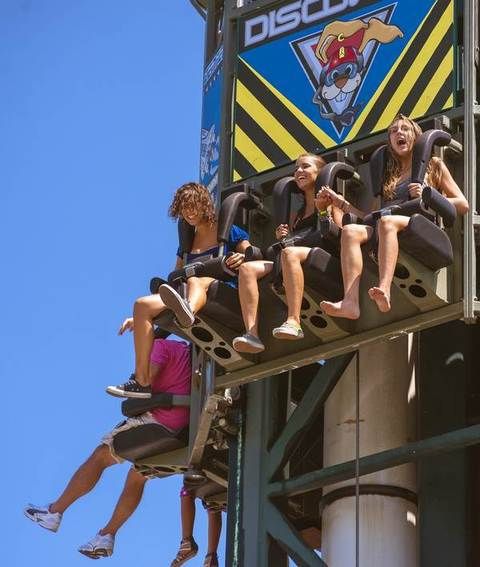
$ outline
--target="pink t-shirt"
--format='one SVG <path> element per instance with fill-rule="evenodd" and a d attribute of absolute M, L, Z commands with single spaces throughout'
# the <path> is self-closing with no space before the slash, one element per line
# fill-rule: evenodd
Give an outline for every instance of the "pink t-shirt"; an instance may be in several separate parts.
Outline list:
<path fill-rule="evenodd" d="M 150 359 L 152 363 L 159 367 L 156 375 L 152 384 L 152 392 L 163 392 L 189 396 L 191 387 L 191 367 L 190 346 L 185 342 L 162 339 L 156 339 L 154 343 Z M 158 408 L 151 411 L 153 417 L 161 424 L 171 429 L 178 430 L 189 425 L 189 407 L 173 407 L 171 408 Z"/>

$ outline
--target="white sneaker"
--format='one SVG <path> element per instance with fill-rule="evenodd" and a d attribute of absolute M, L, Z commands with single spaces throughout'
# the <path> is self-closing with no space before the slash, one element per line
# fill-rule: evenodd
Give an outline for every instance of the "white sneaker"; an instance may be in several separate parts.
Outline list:
<path fill-rule="evenodd" d="M 110 534 L 102 535 L 98 533 L 89 541 L 83 545 L 78 548 L 78 551 L 84 555 L 93 559 L 97 559 L 103 557 L 108 557 L 113 554 L 114 540 L 114 536 Z"/>
<path fill-rule="evenodd" d="M 45 506 L 36 506 L 32 504 L 28 504 L 24 511 L 25 516 L 42 527 L 49 530 L 53 532 L 57 531 L 61 522 L 62 517 L 62 513 L 54 513 L 49 511 L 49 505 Z"/>

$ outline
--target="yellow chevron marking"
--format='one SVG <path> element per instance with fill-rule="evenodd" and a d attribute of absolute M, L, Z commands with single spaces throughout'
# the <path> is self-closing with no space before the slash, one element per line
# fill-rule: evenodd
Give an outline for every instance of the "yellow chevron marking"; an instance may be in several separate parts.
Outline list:
<path fill-rule="evenodd" d="M 445 104 L 442 109 L 452 108 L 454 103 L 453 94 L 451 94 Z"/>
<path fill-rule="evenodd" d="M 298 156 L 306 151 L 305 149 L 266 108 L 238 79 L 236 84 L 237 92 L 237 101 L 265 132 L 292 160 L 297 158 Z"/>
<path fill-rule="evenodd" d="M 247 159 L 256 171 L 263 171 L 275 167 L 273 163 L 251 139 L 247 135 L 237 124 L 235 127 L 235 146 L 245 159 Z"/>
<path fill-rule="evenodd" d="M 233 181 L 235 182 L 241 179 L 241 175 L 235 170 L 233 170 Z"/>
<path fill-rule="evenodd" d="M 426 15 L 411 38 L 390 70 L 386 75 L 374 95 L 367 104 L 359 116 L 351 130 L 344 140 L 344 143 L 350 141 L 356 137 L 364 122 L 371 110 L 377 102 L 385 87 L 408 51 L 411 45 L 419 33 L 420 30 L 428 18 L 434 6 L 432 6 L 430 10 Z"/>
<path fill-rule="evenodd" d="M 445 82 L 453 67 L 453 45 L 440 64 L 437 70 L 429 82 L 421 96 L 412 111 L 411 116 L 413 118 L 424 115 L 427 111 L 435 97 Z"/>
<path fill-rule="evenodd" d="M 321 129 L 307 116 L 297 107 L 292 103 L 279 91 L 265 79 L 241 57 L 239 58 L 250 70 L 290 111 L 318 140 L 325 148 L 329 148 L 338 144 Z"/>
<path fill-rule="evenodd" d="M 387 128 L 398 113 L 398 111 L 412 89 L 427 64 L 433 55 L 438 45 L 440 39 L 445 36 L 452 21 L 452 15 L 448 8 L 442 15 L 434 29 L 432 31 L 424 46 L 417 56 L 384 110 L 373 129 L 373 132 Z"/>

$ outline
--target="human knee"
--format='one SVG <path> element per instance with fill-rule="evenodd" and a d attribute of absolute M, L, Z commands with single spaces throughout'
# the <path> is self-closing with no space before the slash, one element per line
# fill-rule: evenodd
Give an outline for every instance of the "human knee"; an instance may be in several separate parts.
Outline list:
<path fill-rule="evenodd" d="M 351 224 L 343 227 L 341 235 L 341 242 L 343 243 L 347 242 L 348 243 L 356 242 L 360 241 L 361 237 L 361 227 L 355 224 Z"/>
<path fill-rule="evenodd" d="M 203 289 L 209 287 L 206 283 L 206 278 L 201 278 L 194 276 L 187 279 L 187 286 L 189 293 L 193 290 Z"/>
<path fill-rule="evenodd" d="M 385 233 L 394 231 L 395 233 L 398 229 L 395 220 L 392 215 L 387 215 L 381 217 L 378 221 L 377 229 L 379 233 Z"/>
<path fill-rule="evenodd" d="M 97 447 L 91 455 L 89 460 L 93 462 L 97 465 L 105 468 L 112 465 L 116 463 L 115 459 L 112 456 L 110 449 L 107 445 L 103 444 Z"/>
<path fill-rule="evenodd" d="M 259 271 L 257 267 L 254 262 L 245 262 L 240 266 L 239 271 L 239 280 L 244 282 L 248 282 L 257 280 L 259 276 Z"/>
<path fill-rule="evenodd" d="M 136 314 L 149 312 L 151 308 L 151 296 L 145 296 L 137 299 L 134 304 L 134 315 Z"/>
<path fill-rule="evenodd" d="M 290 263 L 294 263 L 299 261 L 299 256 L 298 251 L 295 247 L 291 246 L 292 247 L 287 247 L 282 250 L 281 255 L 282 262 Z"/>
<path fill-rule="evenodd" d="M 133 468 L 131 468 L 128 474 L 128 482 L 137 486 L 142 486 L 147 482 L 148 478 L 144 476 L 137 471 Z"/>

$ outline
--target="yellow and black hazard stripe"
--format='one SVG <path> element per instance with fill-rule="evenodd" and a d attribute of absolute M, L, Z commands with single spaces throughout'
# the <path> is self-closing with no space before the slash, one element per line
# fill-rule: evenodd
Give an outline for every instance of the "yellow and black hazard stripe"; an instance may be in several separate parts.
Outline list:
<path fill-rule="evenodd" d="M 234 140 L 232 160 L 234 181 L 245 178 L 289 162 L 295 159 L 302 153 L 308 151 L 318 152 L 335 145 L 334 141 L 316 124 L 255 70 L 239 56 L 236 86 Z"/>
<path fill-rule="evenodd" d="M 399 112 L 414 118 L 432 114 L 453 106 L 454 76 L 453 25 L 453 0 L 438 0 L 424 19 L 373 96 L 359 116 L 345 140 L 347 142 L 386 128 Z"/>

